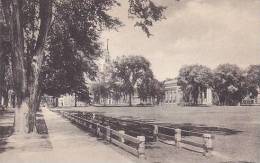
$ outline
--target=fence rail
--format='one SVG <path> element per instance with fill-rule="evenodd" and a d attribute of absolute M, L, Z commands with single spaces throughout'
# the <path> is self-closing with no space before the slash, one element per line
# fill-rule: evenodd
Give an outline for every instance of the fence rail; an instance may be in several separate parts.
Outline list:
<path fill-rule="evenodd" d="M 109 142 L 110 142 L 135 155 L 139 157 L 140 158 L 144 158 L 145 156 L 145 137 L 143 136 L 134 137 L 126 134 L 121 130 L 122 131 L 117 131 L 113 129 L 110 128 L 110 126 L 105 126 L 98 123 L 98 121 L 95 121 L 96 116 L 92 115 L 92 119 L 90 120 L 87 119 L 82 117 L 76 112 L 59 111 L 62 116 L 79 125 L 84 127 L 88 129 L 92 132 L 98 137 L 102 137 Z"/>
<path fill-rule="evenodd" d="M 62 111 L 61 114 L 65 117 L 76 123 L 88 128 L 97 134 L 97 136 L 102 136 L 108 141 L 139 157 L 144 157 L 145 141 L 152 138 L 153 141 L 158 141 L 160 138 L 160 141 L 169 140 L 173 141 L 177 148 L 182 148 L 184 143 L 185 144 L 204 149 L 203 150 L 203 155 L 210 156 L 213 150 L 213 145 L 212 140 L 214 137 L 210 134 L 201 133 L 192 131 L 184 130 L 180 130 L 182 129 L 158 125 L 151 123 L 142 122 L 129 120 L 123 120 L 115 118 L 103 116 L 95 112 L 84 112 L 72 111 L 70 112 L 66 111 Z M 119 131 L 112 129 L 112 125 L 119 125 L 124 126 L 124 122 L 132 125 L 141 126 L 149 131 L 152 135 L 139 136 L 135 137 L 131 135 L 126 134 L 123 130 Z M 192 137 L 196 137 L 203 141 L 197 142 L 190 140 L 186 140 L 186 136 L 187 134 Z M 134 129 L 136 130 L 129 132 L 126 128 L 126 132 L 131 133 L 139 134 L 144 131 L 140 131 L 140 127 Z M 143 135 L 144 133 L 140 134 Z"/>
<path fill-rule="evenodd" d="M 183 130 L 177 128 L 173 128 L 161 126 L 154 125 L 155 132 L 154 133 L 159 139 L 160 137 L 172 140 L 175 142 L 176 147 L 181 148 L 183 143 L 184 144 L 185 144 L 200 148 L 204 149 L 203 150 L 203 155 L 208 156 L 210 156 L 213 150 L 213 145 L 212 140 L 214 137 L 210 134 L 205 134 L 191 131 Z M 189 134 L 189 136 L 197 137 L 201 139 L 199 140 L 202 140 L 202 143 L 196 142 L 189 140 L 185 140 L 185 136 L 182 136 L 183 133 Z M 170 135 L 166 133 L 160 133 L 160 129 L 168 130 L 168 133 L 173 133 L 173 135 Z M 156 129 L 157 128 L 159 129 Z"/>

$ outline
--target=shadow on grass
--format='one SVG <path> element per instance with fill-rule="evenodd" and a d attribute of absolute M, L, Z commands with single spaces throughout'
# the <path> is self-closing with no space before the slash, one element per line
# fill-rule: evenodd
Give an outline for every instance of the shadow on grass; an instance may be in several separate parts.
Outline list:
<path fill-rule="evenodd" d="M 189 123 L 183 123 L 181 124 L 166 124 L 165 126 L 173 128 L 178 128 L 182 130 L 183 130 L 183 136 L 192 136 L 188 133 L 190 132 L 201 133 L 207 133 L 217 135 L 224 135 L 226 136 L 231 135 L 235 135 L 243 132 L 243 131 L 232 129 L 220 127 L 208 126 L 195 124 Z M 189 132 L 184 132 L 187 131 Z"/>
<path fill-rule="evenodd" d="M 12 149 L 12 147 L 7 147 L 7 138 L 13 134 L 14 130 L 14 129 L 13 125 L 9 123 L 10 124 L 6 125 L 8 123 L 1 123 L 5 125 L 1 125 L 0 123 L 0 153 L 4 152 L 9 149 Z M 1 119 L 3 119 L 12 118 L 12 116 L 8 116 L 7 118 L 4 114 L 0 115 L 2 116 Z M 4 115 L 4 118 L 3 117 Z"/>
<path fill-rule="evenodd" d="M 204 152 L 200 151 L 186 147 L 182 147 L 183 149 L 193 152 L 201 154 L 204 154 L 202 153 Z"/>
<path fill-rule="evenodd" d="M 37 133 L 41 135 L 44 134 L 48 134 L 48 128 L 44 119 L 44 116 L 41 114 L 37 113 L 36 116 L 36 129 Z"/>
<path fill-rule="evenodd" d="M 145 148 L 151 150 L 160 149 L 162 148 L 158 145 L 155 144 L 157 143 L 152 142 L 146 142 L 145 144 Z"/>
<path fill-rule="evenodd" d="M 10 150 L 15 149 L 21 150 L 23 151 L 27 150 L 32 151 L 37 151 L 48 150 L 52 149 L 52 145 L 50 141 L 48 139 L 48 129 L 44 119 L 43 120 L 43 115 L 41 115 L 37 113 L 36 116 L 36 130 L 39 135 L 40 136 L 36 136 L 28 135 L 20 139 L 19 135 L 13 135 L 14 131 L 13 120 L 13 114 L 7 113 L 7 112 L 0 115 L 0 153 L 7 152 Z M 8 141 L 10 136 L 14 136 L 12 139 L 11 143 Z M 33 143 L 29 141 L 32 137 L 34 139 Z M 21 142 L 22 144 L 21 146 L 16 144 Z M 27 140 L 28 138 L 28 142 L 27 144 Z"/>
<path fill-rule="evenodd" d="M 255 163 L 255 162 L 241 161 L 229 161 L 225 162 L 219 162 L 222 163 Z"/>
<path fill-rule="evenodd" d="M 11 136 L 14 131 L 14 127 L 12 126 L 0 126 L 0 139 L 3 139 L 8 137 Z"/>

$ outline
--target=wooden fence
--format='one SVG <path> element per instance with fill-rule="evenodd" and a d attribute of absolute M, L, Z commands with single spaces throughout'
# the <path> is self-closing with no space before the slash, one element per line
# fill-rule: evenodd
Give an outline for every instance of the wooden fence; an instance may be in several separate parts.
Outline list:
<path fill-rule="evenodd" d="M 104 137 L 108 141 L 119 146 L 129 152 L 141 158 L 144 157 L 145 141 L 149 140 L 156 141 L 164 139 L 169 140 L 173 142 L 177 148 L 181 148 L 184 146 L 181 144 L 187 144 L 196 147 L 203 149 L 203 155 L 210 156 L 213 150 L 213 145 L 212 140 L 214 137 L 210 134 L 201 133 L 192 131 L 182 130 L 178 128 L 174 128 L 162 126 L 150 123 L 141 122 L 130 120 L 121 120 L 116 118 L 108 117 L 92 112 L 81 112 L 75 111 L 67 112 L 61 111 L 62 115 L 67 118 L 76 123 L 84 127 L 87 127 L 99 137 Z M 146 135 L 144 136 L 138 136 L 136 137 L 125 134 L 124 130 L 115 131 L 111 126 L 119 126 L 119 124 L 124 126 L 124 123 L 135 124 L 139 124 L 133 129 L 136 131 L 125 131 L 134 135 Z M 185 139 L 187 138 L 186 134 L 190 137 L 195 137 L 201 141 L 197 142 L 192 139 Z M 145 134 L 139 126 L 144 126 L 145 130 L 148 130 Z"/>
<path fill-rule="evenodd" d="M 157 140 L 159 138 L 164 138 L 168 140 L 172 140 L 175 142 L 175 146 L 179 148 L 182 148 L 182 144 L 186 144 L 190 145 L 194 147 L 202 148 L 203 150 L 203 155 L 208 156 L 210 156 L 213 150 L 213 145 L 212 140 L 214 137 L 210 134 L 200 133 L 191 131 L 183 130 L 177 128 L 173 128 L 161 126 L 154 125 L 154 130 L 155 140 Z M 188 135 L 194 137 L 198 137 L 196 138 L 200 139 L 200 142 L 196 142 L 191 140 L 185 140 L 185 136 L 181 136 L 183 135 Z M 160 132 L 163 130 L 165 132 Z"/>
<path fill-rule="evenodd" d="M 109 142 L 110 142 L 133 154 L 139 157 L 140 158 L 145 158 L 145 137 L 143 136 L 139 136 L 135 137 L 125 134 L 125 131 L 121 130 L 117 131 L 111 128 L 109 125 L 105 126 L 99 123 L 96 118 L 95 114 L 92 114 L 91 119 L 85 119 L 87 118 L 81 116 L 76 112 L 74 112 L 60 111 L 61 115 L 80 126 L 85 128 L 92 132 L 93 133 L 98 137 L 103 138 Z"/>

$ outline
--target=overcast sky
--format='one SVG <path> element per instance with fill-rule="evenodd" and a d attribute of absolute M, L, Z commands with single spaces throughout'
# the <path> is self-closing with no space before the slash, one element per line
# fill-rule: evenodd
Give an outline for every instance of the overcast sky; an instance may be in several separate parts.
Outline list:
<path fill-rule="evenodd" d="M 149 38 L 140 29 L 133 26 L 135 22 L 128 19 L 127 8 L 127 0 L 120 0 L 122 7 L 114 9 L 111 14 L 120 18 L 126 26 L 120 28 L 118 32 L 114 31 L 107 31 L 103 33 L 103 40 L 109 39 L 109 50 L 112 58 L 116 58 L 116 56 L 129 55 L 143 55 L 151 62 L 153 71 L 156 77 L 161 80 L 168 78 L 173 78 L 177 76 L 180 68 L 186 64 L 202 64 L 214 69 L 218 64 L 229 63 L 236 64 L 244 68 L 251 64 L 260 64 L 260 0 L 182 0 L 178 2 L 174 0 L 156 0 L 156 2 L 168 6 L 165 15 L 167 19 L 155 24 L 151 31 L 153 36 Z"/>

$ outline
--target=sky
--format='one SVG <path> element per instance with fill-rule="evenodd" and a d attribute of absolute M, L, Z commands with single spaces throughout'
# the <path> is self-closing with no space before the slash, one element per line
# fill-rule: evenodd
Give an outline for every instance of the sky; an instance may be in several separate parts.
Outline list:
<path fill-rule="evenodd" d="M 119 18 L 125 25 L 117 30 L 119 31 L 104 31 L 102 35 L 102 41 L 109 39 L 109 51 L 113 60 L 118 56 L 127 55 L 141 55 L 148 59 L 151 63 L 151 67 L 156 78 L 160 80 L 177 77 L 179 70 L 183 65 L 198 64 L 202 64 L 214 69 L 217 65 L 227 63 L 236 64 L 244 69 L 251 64 L 260 64 L 260 0 L 183 0 L 179 1 L 171 0 L 156 0 L 156 4 L 161 4 L 167 7 L 165 13 L 166 19 L 156 23 L 151 29 L 152 37 L 148 38 L 142 30 L 134 26 L 135 20 L 129 19 L 127 11 L 127 0 L 120 0 L 121 7 L 113 9 L 110 14 Z"/>

